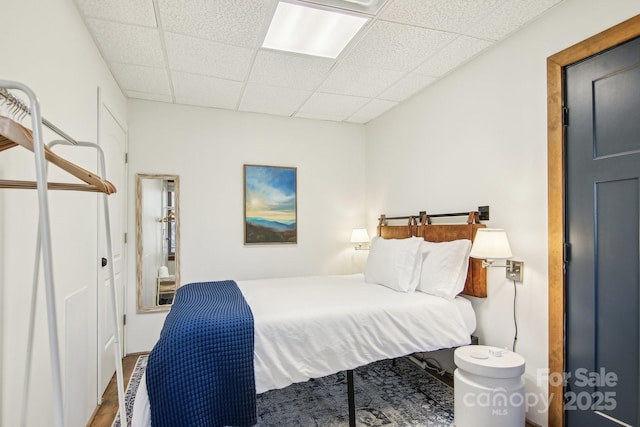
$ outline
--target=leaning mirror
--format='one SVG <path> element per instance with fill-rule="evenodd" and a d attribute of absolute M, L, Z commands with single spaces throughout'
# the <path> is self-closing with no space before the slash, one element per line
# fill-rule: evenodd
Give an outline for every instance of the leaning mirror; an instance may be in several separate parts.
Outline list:
<path fill-rule="evenodd" d="M 175 175 L 145 174 L 136 174 L 136 220 L 137 242 L 137 304 L 138 312 L 148 312 L 168 310 L 172 303 L 177 289 L 180 285 L 179 250 L 180 223 L 179 206 L 179 177 Z"/>

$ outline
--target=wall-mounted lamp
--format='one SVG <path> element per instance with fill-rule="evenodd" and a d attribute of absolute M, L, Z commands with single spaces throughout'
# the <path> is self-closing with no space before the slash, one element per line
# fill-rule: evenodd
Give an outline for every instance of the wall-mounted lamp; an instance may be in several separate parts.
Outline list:
<path fill-rule="evenodd" d="M 353 229 L 351 235 L 350 243 L 356 243 L 355 250 L 369 250 L 369 245 L 370 239 L 368 233 L 366 229 Z"/>
<path fill-rule="evenodd" d="M 506 267 L 506 278 L 519 282 L 523 282 L 523 272 L 524 262 L 510 260 L 512 253 L 505 230 L 499 229 L 495 229 L 483 228 L 485 229 L 478 229 L 469 257 L 481 259 L 483 267 Z M 506 260 L 506 265 L 494 265 L 495 260 Z"/>

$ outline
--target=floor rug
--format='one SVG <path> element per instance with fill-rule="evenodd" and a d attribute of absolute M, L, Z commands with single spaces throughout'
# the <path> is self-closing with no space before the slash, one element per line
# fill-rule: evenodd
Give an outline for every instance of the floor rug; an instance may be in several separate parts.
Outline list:
<path fill-rule="evenodd" d="M 148 355 L 140 355 L 137 360 L 133 371 L 125 392 L 125 400 L 127 419 L 128 420 L 127 425 L 130 425 L 132 414 L 135 395 L 147 365 Z M 121 427 L 120 413 L 119 415 L 119 411 L 111 427 Z"/>
<path fill-rule="evenodd" d="M 394 362 L 387 360 L 373 363 L 355 370 L 354 374 L 357 426 L 416 427 L 449 427 L 453 425 L 453 389 L 432 376 L 408 360 L 401 357 Z M 258 426 L 267 427 L 297 426 L 312 427 L 348 427 L 348 415 L 346 373 L 340 373 L 302 383 L 294 384 L 284 389 L 273 390 L 257 396 Z M 136 365 L 126 393 L 127 415 L 130 420 L 136 390 L 146 365 L 146 356 L 140 356 Z M 114 427 L 120 427 L 119 415 L 114 423 Z"/>

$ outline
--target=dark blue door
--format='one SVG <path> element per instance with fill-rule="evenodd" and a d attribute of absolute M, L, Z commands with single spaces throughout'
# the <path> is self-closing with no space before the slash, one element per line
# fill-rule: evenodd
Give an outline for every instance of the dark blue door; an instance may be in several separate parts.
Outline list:
<path fill-rule="evenodd" d="M 566 420 L 568 427 L 639 426 L 640 343 L 639 339 L 640 311 L 639 275 L 640 203 L 640 39 L 636 39 L 565 68 L 566 142 L 566 240 L 569 244 L 566 284 L 566 371 L 568 375 L 565 397 Z"/>

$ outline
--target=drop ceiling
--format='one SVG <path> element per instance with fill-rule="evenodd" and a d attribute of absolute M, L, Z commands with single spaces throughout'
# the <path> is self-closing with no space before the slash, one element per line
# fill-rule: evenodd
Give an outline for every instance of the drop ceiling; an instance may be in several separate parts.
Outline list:
<path fill-rule="evenodd" d="M 361 11 L 370 20 L 336 59 L 301 55 L 260 48 L 277 4 L 277 0 L 74 0 L 101 53 L 122 90 L 130 98 L 285 116 L 357 123 L 366 123 L 384 113 L 527 24 L 563 0 L 323 0 L 327 3 Z M 317 3 L 322 0 L 286 1 L 301 4 Z"/>

